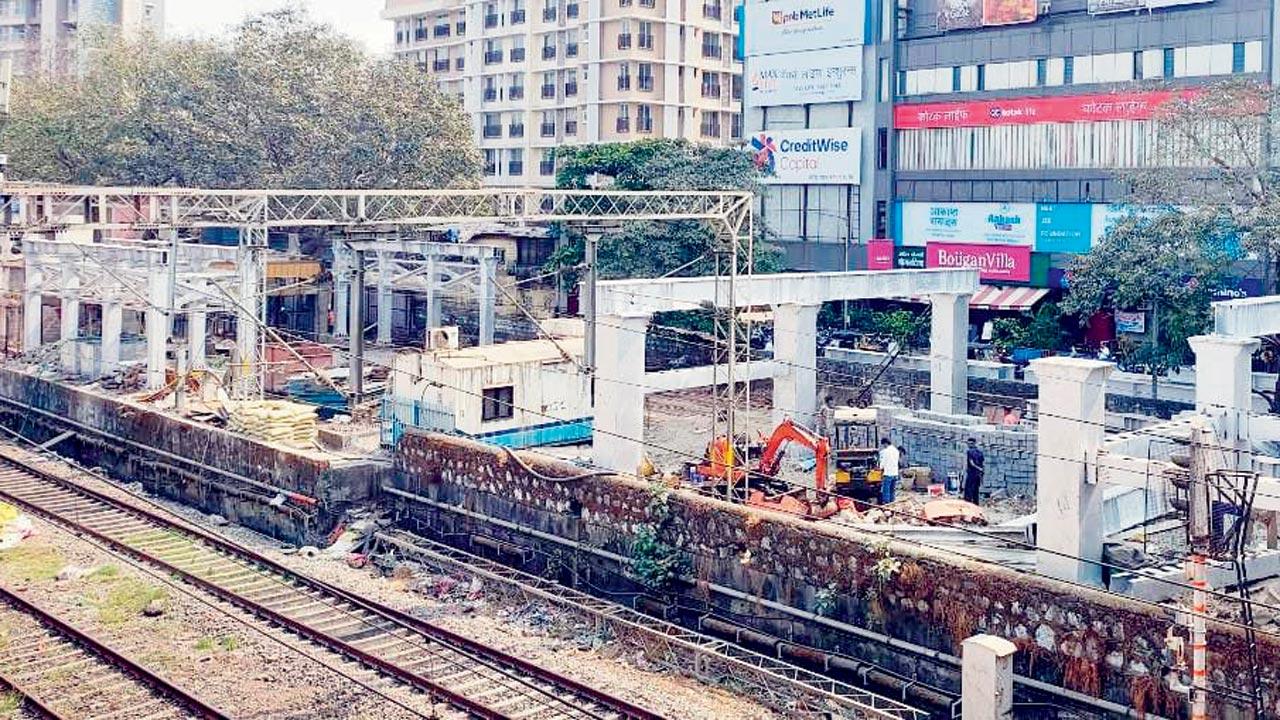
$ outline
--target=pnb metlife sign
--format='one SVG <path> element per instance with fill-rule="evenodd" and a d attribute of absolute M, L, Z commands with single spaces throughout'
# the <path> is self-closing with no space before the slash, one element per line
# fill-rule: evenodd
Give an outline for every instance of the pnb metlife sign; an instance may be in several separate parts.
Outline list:
<path fill-rule="evenodd" d="M 754 134 L 748 144 L 757 165 L 765 174 L 764 183 L 769 184 L 860 184 L 861 133 L 859 128 L 836 128 L 827 130 L 762 131 Z"/>
<path fill-rule="evenodd" d="M 757 0 L 747 4 L 745 8 L 744 44 L 745 54 L 751 56 L 862 45 L 865 41 L 866 0 L 776 0 L 761 3 Z"/>

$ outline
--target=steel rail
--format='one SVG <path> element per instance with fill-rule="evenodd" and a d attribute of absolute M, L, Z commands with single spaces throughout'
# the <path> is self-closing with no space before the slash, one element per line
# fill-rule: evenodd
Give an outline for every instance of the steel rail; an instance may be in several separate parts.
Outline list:
<path fill-rule="evenodd" d="M 175 702 L 200 717 L 210 720 L 230 720 L 229 716 L 176 685 L 162 675 L 143 666 L 54 614 L 36 605 L 15 592 L 0 586 L 0 602 L 12 606 L 67 639 L 69 643 L 78 646 L 142 685 Z M 48 717 L 74 719 L 59 713 L 37 697 L 37 693 L 29 690 L 7 676 L 3 682 L 23 696 L 25 702 L 30 704 L 35 711 Z"/>
<path fill-rule="evenodd" d="M 461 654 L 485 669 L 495 671 L 547 698 L 544 702 L 576 708 L 571 702 L 514 674 L 518 673 L 583 697 L 629 720 L 656 720 L 661 717 L 653 712 L 499 650 L 454 633 L 403 612 L 299 572 L 218 535 L 186 523 L 181 523 L 53 474 L 31 464 L 7 456 L 0 459 L 0 465 L 7 464 L 33 478 L 84 497 L 162 529 L 169 530 L 200 541 L 223 554 L 254 564 L 287 580 L 363 610 L 399 628 L 410 630 Z M 152 554 L 26 499 L 0 486 L 0 496 L 35 513 L 49 517 L 88 535 L 113 548 L 161 568 L 221 598 L 387 674 L 407 684 L 418 687 L 475 716 L 495 720 L 508 716 L 419 674 L 355 646 Z M 599 717 L 588 710 L 588 717 Z"/>

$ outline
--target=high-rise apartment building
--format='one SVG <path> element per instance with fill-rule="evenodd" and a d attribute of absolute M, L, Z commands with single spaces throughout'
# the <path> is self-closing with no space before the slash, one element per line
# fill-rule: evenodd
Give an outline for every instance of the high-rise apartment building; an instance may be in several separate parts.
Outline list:
<path fill-rule="evenodd" d="M 84 31 L 92 26 L 116 27 L 127 33 L 149 28 L 158 32 L 164 27 L 164 0 L 0 0 L 0 58 L 12 59 L 15 75 L 47 72 L 58 74 L 76 73 L 82 68 L 85 58 L 82 40 Z"/>
<path fill-rule="evenodd" d="M 504 185 L 551 185 L 554 181 L 553 149 L 559 145 L 663 137 L 725 144 L 742 142 L 741 63 L 737 55 L 736 29 L 730 0 L 538 0 L 536 5 L 527 0 L 388 0 L 383 17 L 395 22 L 395 52 L 414 59 L 423 70 L 436 76 L 442 88 L 462 98 L 485 158 L 486 182 Z"/>

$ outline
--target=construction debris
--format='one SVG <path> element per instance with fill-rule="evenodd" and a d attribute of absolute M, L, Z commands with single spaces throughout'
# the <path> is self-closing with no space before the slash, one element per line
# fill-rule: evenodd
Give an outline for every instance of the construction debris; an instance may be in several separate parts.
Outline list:
<path fill-rule="evenodd" d="M 271 442 L 301 448 L 308 448 L 315 445 L 317 437 L 317 409 L 313 406 L 303 405 L 287 401 L 266 400 L 228 403 L 226 407 L 229 417 L 228 427 L 249 436 Z"/>

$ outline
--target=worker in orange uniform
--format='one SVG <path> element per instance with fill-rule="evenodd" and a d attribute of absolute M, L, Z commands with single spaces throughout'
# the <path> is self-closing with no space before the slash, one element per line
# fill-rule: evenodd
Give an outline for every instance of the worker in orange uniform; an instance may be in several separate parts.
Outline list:
<path fill-rule="evenodd" d="M 882 473 L 882 478 L 880 498 L 882 504 L 887 504 L 894 501 L 900 472 L 900 451 L 886 438 L 881 439 L 878 462 Z"/>

